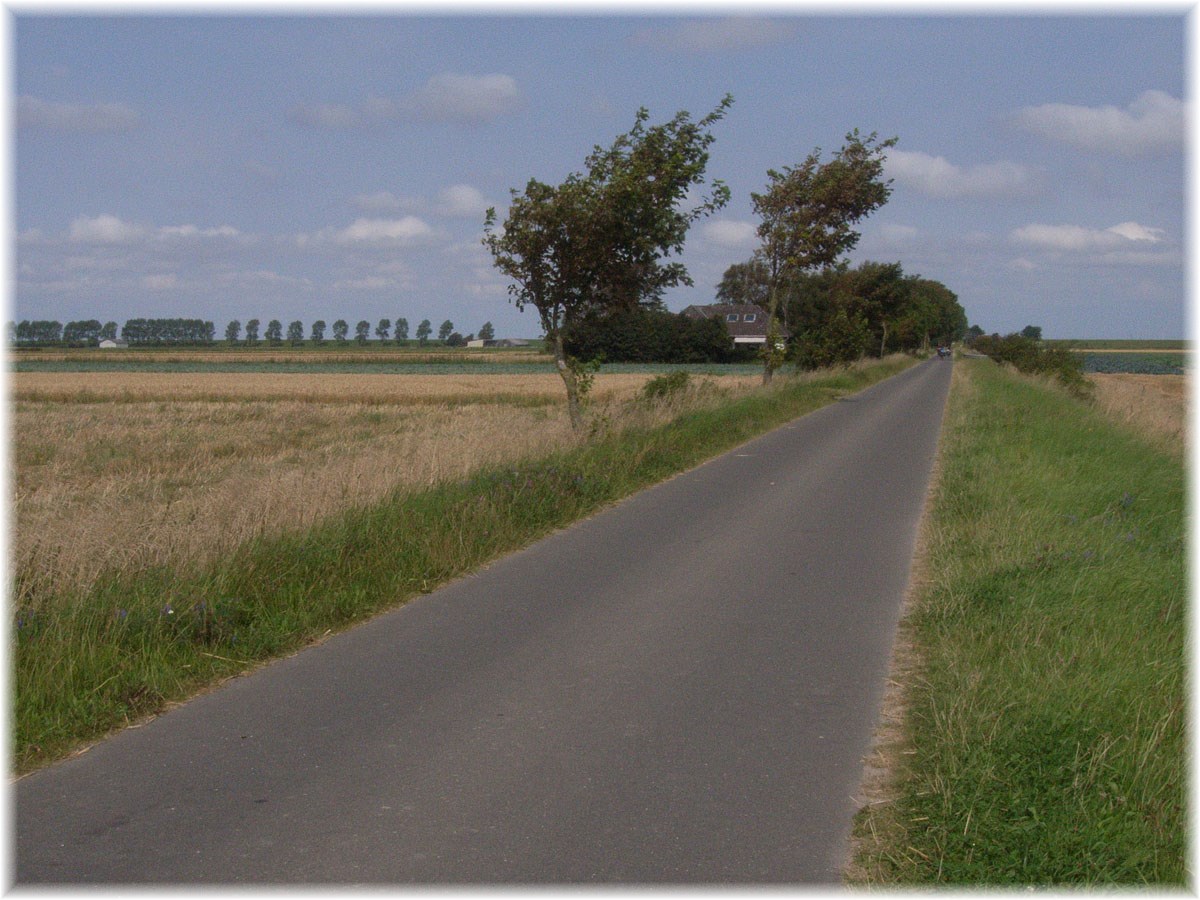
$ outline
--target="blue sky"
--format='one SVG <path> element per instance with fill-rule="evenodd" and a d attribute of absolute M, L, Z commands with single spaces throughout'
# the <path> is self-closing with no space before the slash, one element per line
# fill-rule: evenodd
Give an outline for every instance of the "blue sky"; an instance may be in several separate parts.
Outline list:
<path fill-rule="evenodd" d="M 671 309 L 709 301 L 726 266 L 749 258 L 756 246 L 750 193 L 764 188 L 767 169 L 798 163 L 817 146 L 831 154 L 851 128 L 900 138 L 886 168 L 894 189 L 890 202 L 865 222 L 852 261 L 900 262 L 906 272 L 941 281 L 957 293 L 972 323 L 1000 333 L 1041 324 L 1047 337 L 1168 338 L 1185 336 L 1185 13 L 1156 14 L 821 15 L 801 8 L 752 17 L 703 10 L 666 15 L 511 13 L 411 13 L 381 9 L 353 17 L 311 13 L 184 15 L 19 12 L 11 14 L 15 248 L 10 319 L 115 320 L 144 316 L 212 319 L 220 335 L 230 319 L 333 320 L 448 319 L 465 335 L 491 320 L 499 336 L 536 336 L 536 312 L 517 313 L 481 241 L 483 214 L 533 177 L 555 183 L 582 166 L 587 152 L 629 128 L 640 105 L 659 123 L 683 109 L 700 118 L 731 92 L 735 104 L 716 130 L 708 171 L 733 189 L 729 206 L 693 227 L 683 259 L 696 283 L 668 294 Z"/>

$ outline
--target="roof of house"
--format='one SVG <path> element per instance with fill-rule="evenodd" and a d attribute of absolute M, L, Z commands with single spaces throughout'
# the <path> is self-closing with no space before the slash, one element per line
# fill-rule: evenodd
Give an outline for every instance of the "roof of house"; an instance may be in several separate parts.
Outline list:
<path fill-rule="evenodd" d="M 719 317 L 725 320 L 728 333 L 733 337 L 765 336 L 768 328 L 768 313 L 757 304 L 711 304 L 709 305 L 692 305 L 682 310 L 682 314 L 694 318 L 708 318 Z"/>

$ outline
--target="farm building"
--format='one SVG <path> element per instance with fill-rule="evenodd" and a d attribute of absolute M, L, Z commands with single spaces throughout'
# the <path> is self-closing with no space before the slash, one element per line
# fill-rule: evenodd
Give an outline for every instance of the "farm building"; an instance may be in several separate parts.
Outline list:
<path fill-rule="evenodd" d="M 99 342 L 99 347 L 102 349 L 119 349 L 126 348 L 129 346 L 126 341 L 118 339 L 104 339 Z"/>
<path fill-rule="evenodd" d="M 711 304 L 709 305 L 691 305 L 682 310 L 681 314 L 695 319 L 719 317 L 723 319 L 735 345 L 761 345 L 766 343 L 769 318 L 766 310 L 755 304 Z"/>

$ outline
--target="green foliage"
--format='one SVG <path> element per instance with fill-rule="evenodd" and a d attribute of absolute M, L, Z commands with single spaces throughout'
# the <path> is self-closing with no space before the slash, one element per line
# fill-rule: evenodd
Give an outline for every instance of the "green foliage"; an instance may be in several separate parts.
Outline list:
<path fill-rule="evenodd" d="M 346 342 L 349 326 L 346 320 L 342 319 L 337 319 L 333 325 L 333 336 L 336 342 L 340 344 Z"/>
<path fill-rule="evenodd" d="M 246 344 L 252 346 L 258 343 L 259 337 L 260 320 L 256 318 L 251 318 L 246 325 Z"/>
<path fill-rule="evenodd" d="M 973 349 L 990 357 L 998 362 L 1009 364 L 1022 372 L 1056 378 L 1076 395 L 1083 397 L 1090 395 L 1092 387 L 1083 374 L 1083 360 L 1079 355 L 1060 347 L 1048 347 L 1023 335 L 1014 333 L 1003 337 L 996 335 L 977 338 L 972 345 Z"/>
<path fill-rule="evenodd" d="M 415 333 L 417 339 L 421 345 L 424 345 L 432 332 L 432 327 L 429 319 L 424 319 L 419 323 Z"/>
<path fill-rule="evenodd" d="M 355 327 L 355 339 L 358 344 L 365 345 L 369 339 L 370 329 L 370 323 L 366 320 L 360 320 Z"/>
<path fill-rule="evenodd" d="M 667 363 L 683 363 L 724 362 L 733 358 L 732 344 L 724 322 L 717 318 L 697 319 L 660 310 L 636 307 L 614 311 L 606 315 L 587 317 L 564 330 L 564 346 L 567 354 L 581 358 L 603 358 L 606 362 Z"/>
<path fill-rule="evenodd" d="M 265 339 L 273 345 L 277 345 L 281 343 L 283 338 L 282 323 L 278 320 L 273 319 L 269 322 L 264 335 Z"/>
<path fill-rule="evenodd" d="M 406 318 L 396 318 L 395 325 L 394 337 L 397 344 L 407 341 L 409 336 L 409 324 Z"/>
<path fill-rule="evenodd" d="M 816 327 L 800 334 L 795 344 L 795 358 L 797 366 L 802 369 L 815 369 L 848 364 L 863 358 L 867 353 L 871 335 L 865 317 L 860 313 L 850 314 L 845 307 L 839 307 L 831 317 Z"/>
<path fill-rule="evenodd" d="M 295 320 L 289 323 L 287 334 L 287 338 L 289 342 L 293 347 L 298 346 L 303 343 L 303 323 L 299 320 Z"/>
<path fill-rule="evenodd" d="M 479 330 L 478 337 L 480 340 L 489 341 L 495 339 L 495 334 L 494 327 L 490 321 L 485 323 Z"/>
<path fill-rule="evenodd" d="M 454 324 L 449 320 L 445 320 L 439 328 L 438 335 L 438 339 L 442 341 L 447 341 L 450 336 L 454 331 Z"/>
<path fill-rule="evenodd" d="M 319 346 L 325 343 L 326 322 L 323 320 L 317 320 L 312 323 L 311 338 L 313 344 Z"/>
<path fill-rule="evenodd" d="M 685 371 L 680 370 L 654 377 L 644 385 L 640 395 L 643 400 L 649 401 L 668 400 L 686 392 L 691 382 L 689 374 Z"/>
<path fill-rule="evenodd" d="M 241 329 L 241 324 L 239 320 L 233 320 L 228 323 L 225 333 L 225 339 L 230 345 L 235 344 L 238 340 Z"/>
<path fill-rule="evenodd" d="M 389 337 L 391 326 L 391 319 L 383 318 L 379 320 L 379 321 L 375 329 L 375 335 L 382 341 L 387 341 Z"/>

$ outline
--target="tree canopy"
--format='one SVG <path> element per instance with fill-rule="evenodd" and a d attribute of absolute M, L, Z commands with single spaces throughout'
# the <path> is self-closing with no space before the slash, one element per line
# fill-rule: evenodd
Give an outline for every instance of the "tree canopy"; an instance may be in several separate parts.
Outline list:
<path fill-rule="evenodd" d="M 498 230 L 495 208 L 487 210 L 484 243 L 492 253 L 495 265 L 512 280 L 508 293 L 518 308 L 535 307 L 565 385 L 572 424 L 581 424 L 577 362 L 568 359 L 562 341 L 563 331 L 589 313 L 598 314 L 641 306 L 660 307 L 663 290 L 674 285 L 693 283 L 681 262 L 668 259 L 680 253 L 690 224 L 727 204 L 730 190 L 722 183 L 714 180 L 708 193 L 689 203 L 692 188 L 703 185 L 713 125 L 723 117 L 733 100 L 727 95 L 713 112 L 695 122 L 685 110 L 664 124 L 651 126 L 647 109 L 638 109 L 632 129 L 616 138 L 609 148 L 595 147 L 585 161 L 586 173 L 574 172 L 556 187 L 531 178 L 522 192 L 514 191 L 504 226 Z"/>

